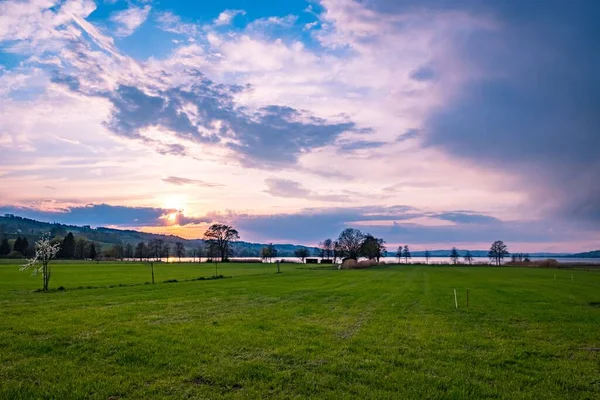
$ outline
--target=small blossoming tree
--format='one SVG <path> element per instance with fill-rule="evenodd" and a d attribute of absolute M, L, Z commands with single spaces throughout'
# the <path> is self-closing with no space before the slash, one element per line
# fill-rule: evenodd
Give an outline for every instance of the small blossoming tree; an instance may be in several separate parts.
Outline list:
<path fill-rule="evenodd" d="M 42 274 L 43 282 L 43 290 L 47 292 L 51 274 L 50 265 L 50 261 L 55 258 L 60 249 L 60 243 L 52 244 L 48 235 L 44 235 L 36 243 L 36 251 L 33 258 L 29 259 L 27 263 L 21 266 L 20 270 L 24 271 L 32 268 L 32 275 Z"/>

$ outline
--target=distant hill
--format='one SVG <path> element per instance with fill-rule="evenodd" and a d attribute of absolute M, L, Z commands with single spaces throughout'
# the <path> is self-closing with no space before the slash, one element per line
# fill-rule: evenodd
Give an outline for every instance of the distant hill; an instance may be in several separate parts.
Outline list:
<path fill-rule="evenodd" d="M 567 257 L 572 258 L 600 258 L 600 250 L 597 250 L 593 251 L 578 253 L 568 255 Z"/>
<path fill-rule="evenodd" d="M 161 239 L 172 246 L 176 242 L 182 242 L 187 249 L 191 249 L 204 243 L 203 239 L 186 239 L 173 235 L 165 235 L 148 233 L 132 230 L 124 230 L 101 227 L 93 228 L 89 226 L 79 226 L 42 222 L 9 214 L 0 217 L 0 237 L 4 236 L 15 240 L 18 236 L 25 237 L 32 243 L 45 233 L 49 233 L 54 237 L 64 237 L 71 231 L 73 235 L 82 237 L 95 242 L 101 246 L 109 246 L 120 243 L 130 243 L 134 245 L 141 241 L 148 242 L 153 239 Z M 260 250 L 267 244 L 253 243 L 239 241 L 232 245 L 235 256 L 242 257 L 260 257 Z M 280 257 L 293 256 L 296 249 L 303 247 L 308 248 L 312 255 L 318 250 L 313 247 L 309 247 L 290 244 L 274 244 Z"/>
<path fill-rule="evenodd" d="M 153 239 L 159 238 L 172 245 L 176 242 L 182 242 L 188 250 L 203 244 L 203 239 L 186 239 L 173 235 L 165 235 L 148 233 L 132 230 L 124 230 L 101 227 L 79 226 L 42 222 L 9 214 L 0 217 L 0 237 L 6 236 L 10 239 L 15 239 L 19 236 L 26 237 L 31 244 L 38 239 L 41 234 L 50 232 L 52 236 L 64 237 L 69 232 L 95 242 L 100 245 L 108 246 L 120 243 L 128 243 L 135 244 L 141 241 L 147 242 Z M 267 245 L 265 244 L 240 241 L 232 245 L 235 256 L 240 257 L 259 257 L 261 249 Z M 532 257 L 546 257 L 557 258 L 561 257 L 584 258 L 600 258 L 600 250 L 573 254 L 565 253 L 528 253 Z M 293 256 L 296 249 L 304 247 L 308 248 L 312 256 L 318 252 L 318 248 L 291 244 L 273 244 L 280 257 Z M 440 257 L 449 258 L 451 250 L 430 250 L 430 257 L 435 258 Z M 488 257 L 488 250 L 470 250 L 473 257 Z M 415 251 L 410 254 L 414 257 L 425 257 L 425 251 Z M 464 257 L 468 250 L 458 250 L 460 257 Z M 396 252 L 390 248 L 387 256 L 394 257 Z"/>
<path fill-rule="evenodd" d="M 561 257 L 574 256 L 567 253 L 551 253 L 539 252 L 537 253 L 526 253 L 531 257 Z M 451 250 L 433 250 L 429 252 L 431 257 L 450 257 Z M 469 250 L 473 257 L 488 257 L 488 250 Z M 425 257 L 425 252 L 423 251 L 410 252 L 413 257 Z M 468 250 L 457 250 L 460 257 L 464 257 L 467 251 Z"/>

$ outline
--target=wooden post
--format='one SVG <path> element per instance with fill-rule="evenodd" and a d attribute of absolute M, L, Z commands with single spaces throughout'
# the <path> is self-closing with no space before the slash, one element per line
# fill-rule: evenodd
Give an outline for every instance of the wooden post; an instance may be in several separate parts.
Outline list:
<path fill-rule="evenodd" d="M 152 279 L 152 284 L 156 283 L 155 282 L 154 273 L 153 262 L 151 262 Z"/>
<path fill-rule="evenodd" d="M 467 309 L 469 306 L 469 291 L 467 288 Z"/>
<path fill-rule="evenodd" d="M 458 308 L 457 295 L 456 289 L 454 289 L 454 294 L 455 304 L 456 308 Z"/>
<path fill-rule="evenodd" d="M 215 260 L 215 278 L 217 277 L 218 271 L 218 262 L 216 261 L 216 257 Z"/>

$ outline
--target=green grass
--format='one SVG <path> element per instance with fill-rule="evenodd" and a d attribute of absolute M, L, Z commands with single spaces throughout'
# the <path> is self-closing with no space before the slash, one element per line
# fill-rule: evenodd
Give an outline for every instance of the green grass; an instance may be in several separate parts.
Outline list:
<path fill-rule="evenodd" d="M 181 282 L 185 279 L 214 275 L 214 265 L 201 264 L 157 265 L 156 282 L 177 278 L 180 282 L 149 285 L 149 268 L 141 264 L 115 263 L 57 263 L 50 286 L 66 286 L 66 292 L 34 293 L 41 280 L 19 271 L 16 263 L 0 263 L 0 398 L 19 399 L 47 398 L 51 399 L 268 398 L 363 398 L 382 399 L 421 398 L 590 399 L 600 397 L 600 273 L 508 268 L 390 267 L 351 271 L 299 269 L 297 265 L 282 265 L 282 274 L 275 274 L 275 266 L 223 264 L 218 272 L 233 279 Z M 453 288 L 459 293 L 459 309 L 454 308 Z M 70 290 L 81 286 L 102 286 L 96 289 Z M 467 288 L 470 294 L 470 308 L 465 308 Z M 138 286 L 106 288 L 117 284 L 134 284 Z"/>

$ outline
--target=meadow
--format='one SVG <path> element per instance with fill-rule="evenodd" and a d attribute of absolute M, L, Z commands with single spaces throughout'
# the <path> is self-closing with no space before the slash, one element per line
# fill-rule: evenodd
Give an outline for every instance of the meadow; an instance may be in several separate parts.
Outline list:
<path fill-rule="evenodd" d="M 66 291 L 35 292 L 42 280 L 19 270 L 16 261 L 0 261 L 0 399 L 102 399 L 261 398 L 396 399 L 403 398 L 600 399 L 600 272 L 495 267 L 384 266 L 363 270 L 310 269 L 294 264 L 282 264 L 280 275 L 273 264 L 221 264 L 218 271 L 229 279 L 194 281 L 190 279 L 214 276 L 214 264 L 155 264 L 155 285 L 145 283 L 151 281 L 149 265 L 137 263 L 55 262 L 51 288 L 64 287 Z M 454 301 L 454 288 L 458 295 L 458 310 Z M 469 292 L 469 307 L 465 306 L 467 288 Z"/>

